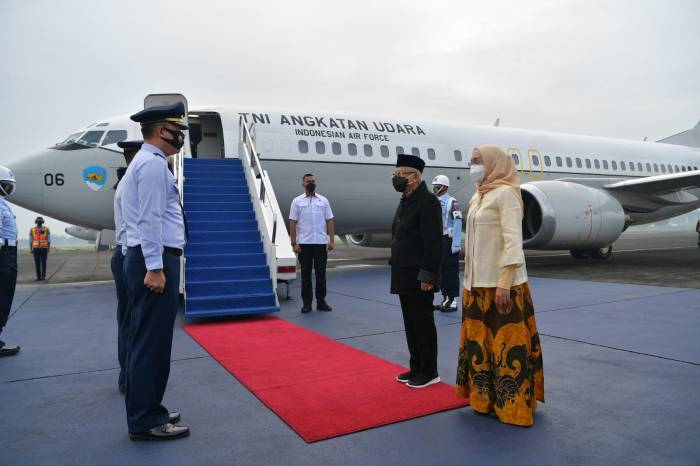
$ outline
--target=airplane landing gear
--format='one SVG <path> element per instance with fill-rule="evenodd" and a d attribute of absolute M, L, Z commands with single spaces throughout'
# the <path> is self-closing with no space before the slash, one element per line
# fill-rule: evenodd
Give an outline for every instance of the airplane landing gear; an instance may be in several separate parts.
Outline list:
<path fill-rule="evenodd" d="M 577 260 L 583 260 L 591 258 L 598 260 L 605 260 L 609 259 L 612 255 L 613 248 L 611 244 L 606 248 L 584 249 L 585 250 L 578 249 L 574 249 L 570 250 L 570 253 L 573 258 Z"/>

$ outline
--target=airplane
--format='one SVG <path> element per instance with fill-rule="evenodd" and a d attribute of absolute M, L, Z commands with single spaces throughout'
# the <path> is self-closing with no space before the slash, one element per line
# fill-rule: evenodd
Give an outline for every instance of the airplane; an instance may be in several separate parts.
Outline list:
<path fill-rule="evenodd" d="M 691 212 L 700 207 L 700 122 L 693 128 L 655 143 L 508 128 L 500 125 L 484 126 L 445 124 L 375 116 L 279 110 L 275 111 L 217 107 L 189 108 L 189 145 L 185 147 L 185 157 L 212 158 L 237 157 L 240 119 L 253 124 L 261 163 L 268 172 L 285 219 L 292 199 L 300 193 L 302 174 L 315 173 L 319 192 L 328 197 L 335 215 L 337 235 L 347 235 L 352 243 L 368 247 L 389 246 L 391 221 L 399 198 L 390 182 L 396 154 L 405 153 L 421 156 L 426 162 L 424 178 L 428 183 L 439 173 L 451 179 L 450 193 L 465 207 L 475 190 L 468 173 L 472 147 L 485 143 L 498 144 L 512 156 L 521 177 L 524 206 L 523 243 L 527 249 L 569 250 L 574 258 L 609 259 L 613 244 L 630 225 L 641 225 Z M 125 116 L 104 119 L 71 133 L 62 141 L 10 164 L 19 186 L 8 201 L 74 225 L 97 230 L 113 229 L 113 186 L 124 159 L 116 143 L 128 139 L 141 139 L 140 126 Z"/>

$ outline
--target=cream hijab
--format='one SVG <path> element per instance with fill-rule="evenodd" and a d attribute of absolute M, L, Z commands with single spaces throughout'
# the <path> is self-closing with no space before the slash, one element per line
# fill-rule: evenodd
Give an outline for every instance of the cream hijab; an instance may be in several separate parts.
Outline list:
<path fill-rule="evenodd" d="M 489 144 L 485 144 L 474 148 L 472 152 L 472 157 L 480 155 L 482 159 L 484 167 L 484 176 L 481 182 L 477 182 L 477 190 L 480 196 L 484 195 L 488 192 L 501 186 L 508 186 L 515 190 L 519 199 L 521 198 L 520 185 L 520 180 L 515 169 L 514 163 L 511 157 L 502 150 L 499 146 Z"/>

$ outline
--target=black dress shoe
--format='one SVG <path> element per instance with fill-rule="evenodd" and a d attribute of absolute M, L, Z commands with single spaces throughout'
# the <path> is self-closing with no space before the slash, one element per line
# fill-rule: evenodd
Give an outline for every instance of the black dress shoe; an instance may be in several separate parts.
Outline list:
<path fill-rule="evenodd" d="M 456 302 L 454 298 L 449 298 L 445 301 L 444 301 L 441 307 L 441 312 L 454 312 L 458 309 L 457 308 Z"/>
<path fill-rule="evenodd" d="M 397 382 L 404 383 L 406 383 L 417 374 L 411 371 L 407 372 L 406 372 L 399 374 L 396 378 Z"/>
<path fill-rule="evenodd" d="M 169 422 L 170 424 L 174 424 L 180 421 L 181 420 L 181 416 L 179 412 L 170 412 L 169 415 Z"/>
<path fill-rule="evenodd" d="M 18 345 L 14 346 L 9 346 L 4 343 L 6 342 L 0 341 L 0 357 L 16 355 L 20 350 L 20 348 Z"/>
<path fill-rule="evenodd" d="M 312 310 L 310 305 L 306 305 L 305 303 L 301 309 L 301 313 L 310 313 Z"/>
<path fill-rule="evenodd" d="M 319 311 L 323 311 L 328 312 L 332 311 L 332 307 L 325 302 L 326 301 L 322 301 L 318 303 L 317 304 L 317 310 Z"/>
<path fill-rule="evenodd" d="M 161 441 L 172 440 L 187 437 L 190 433 L 190 428 L 186 426 L 177 426 L 170 423 L 167 423 L 142 432 L 129 432 L 129 436 L 132 441 Z"/>

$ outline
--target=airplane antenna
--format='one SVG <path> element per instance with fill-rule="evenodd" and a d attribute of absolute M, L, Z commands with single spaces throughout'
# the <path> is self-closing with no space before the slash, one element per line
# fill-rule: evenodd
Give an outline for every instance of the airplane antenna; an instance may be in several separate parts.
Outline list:
<path fill-rule="evenodd" d="M 497 118 L 494 124 L 495 127 L 499 127 L 500 123 L 500 118 Z"/>
<path fill-rule="evenodd" d="M 645 136 L 643 140 L 645 143 L 648 139 L 648 137 Z"/>

